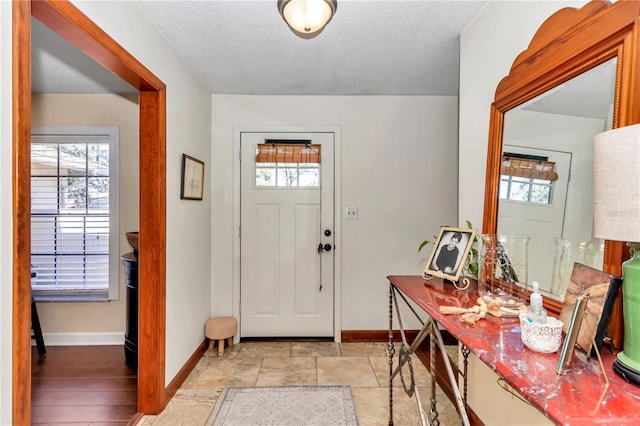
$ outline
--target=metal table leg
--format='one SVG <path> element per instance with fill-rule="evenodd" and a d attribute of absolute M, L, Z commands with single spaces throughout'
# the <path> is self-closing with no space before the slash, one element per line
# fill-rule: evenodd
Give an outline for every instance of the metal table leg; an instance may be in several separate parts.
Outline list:
<path fill-rule="evenodd" d="M 389 359 L 389 425 L 393 426 L 393 379 L 396 375 L 400 374 L 404 390 L 410 397 L 415 394 L 422 425 L 439 425 L 436 401 L 435 357 L 436 347 L 440 349 L 457 404 L 463 425 L 469 426 L 469 420 L 465 409 L 466 395 L 466 363 L 465 367 L 465 402 L 461 397 L 443 340 L 437 324 L 430 316 L 426 322 L 421 319 L 402 294 L 390 283 L 389 296 L 389 340 L 387 352 Z M 431 388 L 430 410 L 426 419 L 415 379 L 412 366 L 412 355 L 428 335 L 429 337 Z M 396 295 L 399 295 L 423 326 L 410 347 L 407 343 L 404 329 Z M 396 311 L 402 342 L 399 355 L 397 368 L 393 369 L 393 357 L 395 353 L 393 341 L 393 316 L 394 306 Z M 403 365 L 408 365 L 410 380 L 409 386 L 406 385 L 402 371 Z"/>

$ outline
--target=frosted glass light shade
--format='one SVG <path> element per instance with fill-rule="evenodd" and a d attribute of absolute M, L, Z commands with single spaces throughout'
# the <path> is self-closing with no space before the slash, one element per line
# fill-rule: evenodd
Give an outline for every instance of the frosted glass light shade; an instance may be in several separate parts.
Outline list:
<path fill-rule="evenodd" d="M 634 242 L 640 242 L 640 125 L 634 125 L 611 130 L 594 136 L 594 237 L 617 241 Z"/>
<path fill-rule="evenodd" d="M 319 33 L 331 19 L 336 10 L 337 4 L 336 0 L 278 0 L 278 8 L 285 21 L 296 34 L 306 38 L 313 37 Z"/>

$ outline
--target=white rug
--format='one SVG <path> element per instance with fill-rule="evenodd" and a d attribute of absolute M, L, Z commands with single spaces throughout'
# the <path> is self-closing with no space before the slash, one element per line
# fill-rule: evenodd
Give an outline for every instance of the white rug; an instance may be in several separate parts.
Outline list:
<path fill-rule="evenodd" d="M 223 396 L 219 400 L 207 425 L 212 426 L 264 426 L 268 425 L 277 426 L 318 426 L 322 425 L 333 426 L 343 425 L 348 426 L 359 425 L 350 386 L 289 386 L 283 387 L 228 388 Z"/>

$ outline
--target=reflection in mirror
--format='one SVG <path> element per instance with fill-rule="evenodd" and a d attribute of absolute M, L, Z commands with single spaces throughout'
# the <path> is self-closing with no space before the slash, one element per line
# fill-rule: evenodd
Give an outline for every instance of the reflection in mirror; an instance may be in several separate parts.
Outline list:
<path fill-rule="evenodd" d="M 497 233 L 530 236 L 528 260 L 529 281 L 538 281 L 543 292 L 559 301 L 563 299 L 573 262 L 578 262 L 602 269 L 604 242 L 593 239 L 593 136 L 611 128 L 616 76 L 616 57 L 506 112 L 504 117 L 502 162 L 499 193 L 498 222 Z"/>

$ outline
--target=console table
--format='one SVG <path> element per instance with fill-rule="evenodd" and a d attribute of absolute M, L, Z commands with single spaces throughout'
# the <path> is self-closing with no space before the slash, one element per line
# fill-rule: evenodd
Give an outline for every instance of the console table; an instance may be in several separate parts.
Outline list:
<path fill-rule="evenodd" d="M 603 347 L 602 357 L 609 385 L 601 371 L 597 358 L 587 359 L 584 352 L 576 350 L 570 364 L 561 375 L 556 374 L 559 353 L 545 354 L 535 352 L 525 347 L 521 340 L 518 318 L 497 318 L 489 315 L 472 326 L 461 322 L 458 315 L 444 315 L 439 312 L 439 306 L 452 306 L 467 307 L 474 306 L 478 297 L 477 284 L 473 279 L 468 289 L 460 290 L 438 278 L 425 279 L 420 276 L 388 276 L 390 287 L 390 356 L 393 351 L 392 294 L 396 293 L 413 302 L 427 315 L 428 319 L 425 323 L 434 322 L 457 338 L 464 349 L 470 351 L 554 423 L 563 425 L 586 424 L 615 425 L 640 423 L 640 388 L 627 383 L 614 372 L 612 366 L 615 356 Z M 401 328 L 402 319 L 398 318 Z"/>

